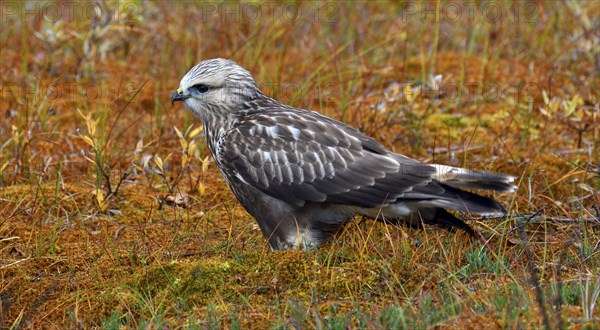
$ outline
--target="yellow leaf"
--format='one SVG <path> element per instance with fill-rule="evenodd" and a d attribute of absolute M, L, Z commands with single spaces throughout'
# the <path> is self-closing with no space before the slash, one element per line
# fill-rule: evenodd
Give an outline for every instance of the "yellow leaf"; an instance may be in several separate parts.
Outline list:
<path fill-rule="evenodd" d="M 544 89 L 543 91 L 543 96 L 544 102 L 547 106 L 548 105 L 550 101 L 546 91 Z"/>
<path fill-rule="evenodd" d="M 157 166 L 162 173 L 163 170 L 163 160 L 159 157 L 161 156 L 155 155 L 154 158 L 154 160 Z"/>
<path fill-rule="evenodd" d="M 141 139 L 137 142 L 135 152 L 136 154 L 141 152 L 143 148 L 143 140 Z"/>
<path fill-rule="evenodd" d="M 144 170 L 146 170 L 148 168 L 148 164 L 150 160 L 151 158 L 152 160 L 152 156 L 148 155 L 143 155 L 140 160 L 140 164 L 141 164 Z"/>
<path fill-rule="evenodd" d="M 100 189 L 95 189 L 97 190 L 93 193 L 96 197 L 96 200 L 100 211 L 102 212 L 106 211 L 108 207 L 108 203 L 105 203 L 105 199 Z"/>
<path fill-rule="evenodd" d="M 84 155 L 84 158 L 91 163 L 95 165 L 96 165 L 96 162 L 90 158 Z"/>
<path fill-rule="evenodd" d="M 187 150 L 188 144 L 186 140 L 182 138 L 179 141 L 181 146 L 184 151 Z"/>
<path fill-rule="evenodd" d="M 550 113 L 555 113 L 557 112 L 559 107 L 561 103 L 562 102 L 552 100 L 550 103 L 549 108 L 549 110 L 552 112 Z"/>
<path fill-rule="evenodd" d="M 586 184 L 582 183 L 581 183 L 577 186 L 584 190 L 593 194 L 595 193 L 594 189 L 590 186 Z"/>
<path fill-rule="evenodd" d="M 207 156 L 202 160 L 202 164 L 201 169 L 203 173 L 207 171 L 209 164 L 209 156 Z"/>
<path fill-rule="evenodd" d="M 85 142 L 93 148 L 95 147 L 95 144 L 93 140 L 89 137 L 84 135 L 80 135 L 80 138 L 82 138 L 84 142 Z"/>
<path fill-rule="evenodd" d="M 182 168 L 186 167 L 188 160 L 188 156 L 184 154 L 183 153 L 181 160 L 181 166 Z"/>
<path fill-rule="evenodd" d="M 563 104 L 564 112 L 565 110 L 564 116 L 567 117 L 568 117 L 573 114 L 573 113 L 576 109 L 577 105 L 573 100 L 571 101 L 565 101 Z"/>
<path fill-rule="evenodd" d="M 185 140 L 184 136 L 183 135 L 177 128 L 178 127 L 174 127 L 174 129 L 176 133 L 180 139 L 184 139 Z"/>
<path fill-rule="evenodd" d="M 88 134 L 91 136 L 95 136 L 96 134 L 96 122 L 90 118 L 88 122 L 86 123 L 88 128 Z"/>
<path fill-rule="evenodd" d="M 196 142 L 192 140 L 189 144 L 188 149 L 187 147 L 187 152 L 188 154 L 192 154 L 195 149 L 196 151 Z"/>
<path fill-rule="evenodd" d="M 80 116 L 85 120 L 86 120 L 86 116 L 83 114 L 79 108 L 76 109 Z"/>
<path fill-rule="evenodd" d="M 420 94 L 420 90 L 417 88 L 413 89 L 410 84 L 406 84 L 404 92 L 408 103 L 412 103 L 419 95 Z"/>
<path fill-rule="evenodd" d="M 79 108 L 77 110 L 80 115 L 84 120 L 86 123 L 86 125 L 89 137 L 90 136 L 95 136 L 96 132 L 96 128 L 97 124 L 95 120 L 92 119 L 91 114 L 84 115 Z"/>
<path fill-rule="evenodd" d="M 188 136 L 189 138 L 193 138 L 197 135 L 203 131 L 203 127 L 201 126 L 191 131 Z"/>
<path fill-rule="evenodd" d="M 98 202 L 101 203 L 104 199 L 102 192 L 98 188 L 91 193 L 94 195 L 95 195 Z"/>
<path fill-rule="evenodd" d="M 163 161 L 163 162 L 167 162 L 170 158 L 172 155 L 172 153 L 171 153 L 167 155 Z"/>
<path fill-rule="evenodd" d="M 185 136 L 188 137 L 189 137 L 189 134 L 193 126 L 193 124 L 191 124 L 185 131 Z"/>

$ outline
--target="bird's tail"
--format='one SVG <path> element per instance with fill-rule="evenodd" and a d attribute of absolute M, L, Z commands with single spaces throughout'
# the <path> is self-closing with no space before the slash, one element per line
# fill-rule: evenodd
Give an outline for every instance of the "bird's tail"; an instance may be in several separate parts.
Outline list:
<path fill-rule="evenodd" d="M 500 203 L 493 199 L 476 194 L 468 191 L 464 191 L 445 184 L 439 184 L 445 191 L 434 198 L 428 201 L 431 206 L 451 209 L 459 211 L 489 215 L 494 215 L 505 214 L 506 210 Z M 423 204 L 428 203 L 424 201 Z"/>
<path fill-rule="evenodd" d="M 490 215 L 504 214 L 506 211 L 502 205 L 493 199 L 476 194 L 462 189 L 475 189 L 492 190 L 500 192 L 509 192 L 514 191 L 516 187 L 512 183 L 516 177 L 506 175 L 465 169 L 442 165 L 432 165 L 436 168 L 436 172 L 431 176 L 434 180 L 423 186 L 414 187 L 411 191 L 406 193 L 401 199 L 401 201 L 414 203 L 418 209 L 425 208 L 441 208 Z"/>
<path fill-rule="evenodd" d="M 499 215 L 507 213 L 505 209 L 499 202 L 491 198 L 482 196 L 462 189 L 476 189 L 491 190 L 501 192 L 512 192 L 517 188 L 511 183 L 515 180 L 514 176 L 465 169 L 442 165 L 433 165 L 437 171 L 431 176 L 433 180 L 424 185 L 414 187 L 397 200 L 398 205 L 403 205 L 415 211 L 408 216 L 394 211 L 404 208 L 391 206 L 384 209 L 385 221 L 399 224 L 402 223 L 414 227 L 420 227 L 422 223 L 436 225 L 449 230 L 460 229 L 475 237 L 482 239 L 469 225 L 445 209 L 488 215 Z"/>
<path fill-rule="evenodd" d="M 515 177 L 510 175 L 500 174 L 482 171 L 471 170 L 443 165 L 433 165 L 436 169 L 437 173 L 432 177 L 437 181 L 451 187 L 462 189 L 470 188 L 471 189 L 477 189 L 492 190 L 500 192 L 512 192 L 517 188 L 513 183 Z"/>
<path fill-rule="evenodd" d="M 498 202 L 491 198 L 481 196 L 471 192 L 461 190 L 439 182 L 434 181 L 425 186 L 417 187 L 412 191 L 405 194 L 403 198 L 398 201 L 410 204 L 416 211 L 409 216 L 393 219 L 392 222 L 399 223 L 403 223 L 413 227 L 420 227 L 421 223 L 439 226 L 450 231 L 457 229 L 461 230 L 476 238 L 481 239 L 480 234 L 473 230 L 469 225 L 446 210 L 447 209 L 459 211 L 477 213 L 487 215 L 501 215 L 506 213 L 505 208 Z"/>

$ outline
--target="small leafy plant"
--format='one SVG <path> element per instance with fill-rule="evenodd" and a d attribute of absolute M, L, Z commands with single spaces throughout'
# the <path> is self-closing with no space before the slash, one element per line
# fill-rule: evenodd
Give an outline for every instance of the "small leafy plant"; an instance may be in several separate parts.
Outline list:
<path fill-rule="evenodd" d="M 167 165 L 174 153 L 170 153 L 164 158 L 157 154 L 151 155 L 140 155 L 144 146 L 142 140 L 139 141 L 136 148 L 136 153 L 138 160 L 138 164 L 132 163 L 135 172 L 139 171 L 145 173 L 148 180 L 149 187 L 153 190 L 157 186 L 153 185 L 153 176 L 160 178 L 161 183 L 158 187 L 166 187 L 166 192 L 162 193 L 159 198 L 159 209 L 162 209 L 165 203 L 185 207 L 188 198 L 187 194 L 178 191 L 178 186 L 185 177 L 190 167 L 195 159 L 201 162 L 201 173 L 193 185 L 191 191 L 199 191 L 201 195 L 204 194 L 205 187 L 202 181 L 202 176 L 207 170 L 209 163 L 208 156 L 202 158 L 195 138 L 202 132 L 202 127 L 195 128 L 191 125 L 182 133 L 178 128 L 174 127 L 175 132 L 178 137 L 181 149 L 181 156 L 179 161 L 175 167 L 171 168 Z"/>
<path fill-rule="evenodd" d="M 97 119 L 93 118 L 91 114 L 84 115 L 79 109 L 77 109 L 80 115 L 84 120 L 86 124 L 86 131 L 78 133 L 79 137 L 91 148 L 87 152 L 82 149 L 81 153 L 84 158 L 93 165 L 96 170 L 96 180 L 95 189 L 91 192 L 95 197 L 95 202 L 97 207 L 100 212 L 107 212 L 110 200 L 117 194 L 122 184 L 129 176 L 130 172 L 124 172 L 114 186 L 111 182 L 111 168 L 108 162 L 108 158 L 105 152 L 110 146 L 110 141 L 103 141 L 101 132 L 99 130 L 99 123 Z"/>
<path fill-rule="evenodd" d="M 587 105 L 581 96 L 577 94 L 573 96 L 570 100 L 557 97 L 550 98 L 544 89 L 543 96 L 544 107 L 539 108 L 540 113 L 550 120 L 557 120 L 563 125 L 577 132 L 578 137 L 577 148 L 582 148 L 583 134 L 588 131 L 592 130 L 597 127 L 600 117 L 600 110 L 597 103 L 595 106 Z"/>

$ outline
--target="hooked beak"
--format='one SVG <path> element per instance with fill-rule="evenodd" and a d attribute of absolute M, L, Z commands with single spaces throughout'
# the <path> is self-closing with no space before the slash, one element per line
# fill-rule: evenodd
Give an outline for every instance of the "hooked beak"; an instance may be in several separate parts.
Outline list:
<path fill-rule="evenodd" d="M 171 101 L 172 105 L 177 101 L 183 101 L 191 96 L 187 95 L 184 95 L 183 92 L 182 88 L 180 87 L 178 90 L 173 93 L 171 97 Z"/>

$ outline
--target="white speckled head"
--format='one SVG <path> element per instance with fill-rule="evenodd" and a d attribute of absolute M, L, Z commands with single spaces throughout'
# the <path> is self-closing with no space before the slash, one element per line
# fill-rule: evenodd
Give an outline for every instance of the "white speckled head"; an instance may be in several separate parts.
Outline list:
<path fill-rule="evenodd" d="M 229 113 L 238 109 L 241 103 L 252 99 L 261 93 L 256 84 L 251 74 L 245 69 L 230 60 L 219 58 L 202 61 L 195 66 L 182 78 L 179 88 L 172 96 L 172 102 L 178 101 L 182 101 L 187 109 L 193 112 L 203 120 L 208 117 L 215 117 L 225 116 Z"/>

